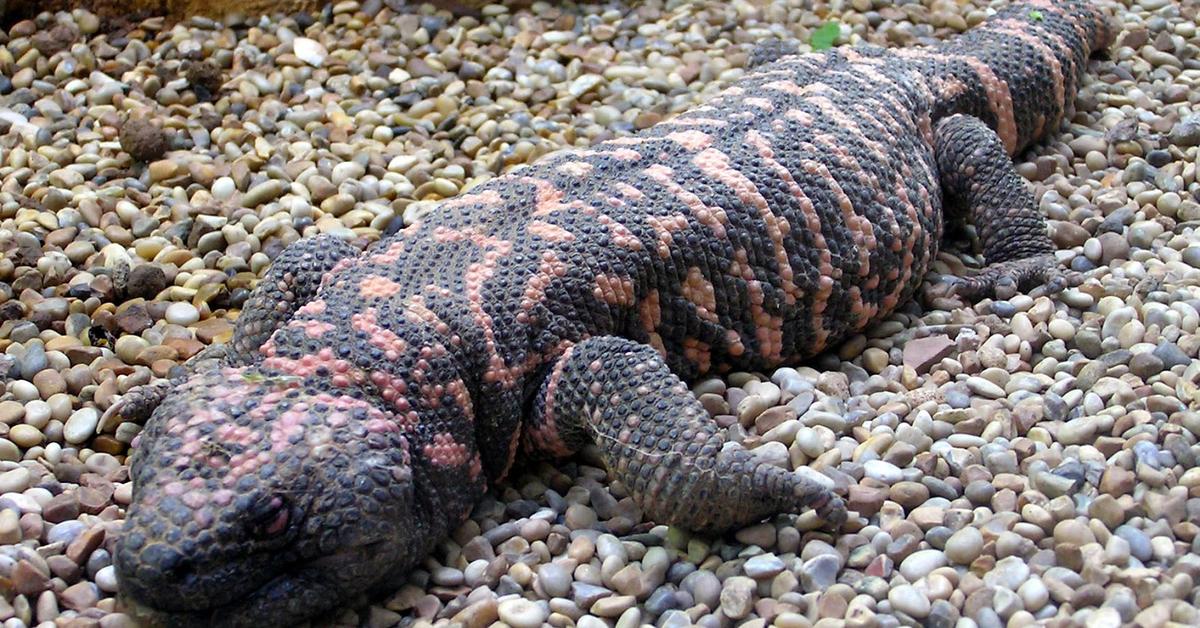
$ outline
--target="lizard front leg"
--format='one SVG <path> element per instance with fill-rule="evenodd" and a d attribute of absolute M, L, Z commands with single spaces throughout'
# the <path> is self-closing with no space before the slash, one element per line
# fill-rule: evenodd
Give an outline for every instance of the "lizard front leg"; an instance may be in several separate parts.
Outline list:
<path fill-rule="evenodd" d="M 1018 291 L 1043 286 L 1046 292 L 1060 291 L 1076 278 L 1061 268 L 1054 256 L 1055 246 L 1047 234 L 1046 222 L 1024 180 L 1017 174 L 1000 138 L 981 120 L 967 115 L 953 115 L 939 121 L 935 129 L 934 140 L 941 185 L 951 206 L 966 206 L 979 233 L 988 266 L 977 276 L 953 279 L 955 293 L 972 300 L 988 297 L 1009 298 Z"/>
<path fill-rule="evenodd" d="M 841 499 L 813 480 L 758 460 L 750 451 L 728 443 L 684 383 L 670 371 L 658 353 L 649 346 L 616 336 L 601 336 L 585 340 L 569 349 L 556 363 L 542 383 L 525 436 L 527 445 L 552 454 L 565 455 L 590 440 L 597 443 L 611 472 L 620 479 L 649 519 L 703 532 L 718 532 L 750 524 L 776 513 L 795 513 L 811 507 L 827 522 L 839 526 L 847 516 Z"/>
<path fill-rule="evenodd" d="M 197 371 L 222 365 L 239 366 L 257 362 L 259 349 L 276 330 L 287 322 L 298 309 L 315 298 L 323 276 L 343 260 L 355 257 L 360 251 L 345 241 L 330 235 L 322 235 L 301 239 L 284 249 L 252 292 L 235 324 L 230 343 L 209 346 L 192 357 L 168 379 L 157 381 L 131 389 L 105 411 L 104 418 L 118 414 L 127 420 L 140 422 L 147 418 L 176 382 Z"/>
<path fill-rule="evenodd" d="M 302 239 L 288 246 L 273 263 L 249 297 L 240 317 L 236 321 L 233 335 L 225 354 L 225 362 L 235 366 L 253 363 L 258 360 L 260 347 L 304 305 L 314 300 L 323 277 L 343 260 L 354 258 L 361 252 L 349 243 L 332 235 L 324 234 Z"/>

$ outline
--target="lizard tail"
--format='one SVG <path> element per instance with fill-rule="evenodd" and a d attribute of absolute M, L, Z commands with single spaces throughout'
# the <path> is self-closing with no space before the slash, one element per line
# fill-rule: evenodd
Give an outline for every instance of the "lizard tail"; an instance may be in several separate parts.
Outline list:
<path fill-rule="evenodd" d="M 937 117 L 961 113 L 978 117 L 995 130 L 1011 155 L 1055 130 L 1062 119 L 1070 115 L 1076 93 L 1085 75 L 1088 58 L 1112 45 L 1116 30 L 1115 24 L 1097 4 L 1083 0 L 1031 0 L 1013 5 L 997 12 L 978 27 L 934 49 L 936 67 L 930 70 L 938 104 Z"/>

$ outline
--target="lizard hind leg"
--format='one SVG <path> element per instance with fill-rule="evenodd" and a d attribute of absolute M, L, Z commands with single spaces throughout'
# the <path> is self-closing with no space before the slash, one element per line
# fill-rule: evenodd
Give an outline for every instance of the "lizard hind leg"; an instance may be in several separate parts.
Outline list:
<path fill-rule="evenodd" d="M 1078 281 L 1078 275 L 1061 268 L 1054 255 L 1055 247 L 1047 234 L 1046 223 L 1024 179 L 1017 174 L 1002 142 L 995 132 L 979 119 L 964 115 L 953 115 L 939 121 L 935 127 L 934 142 L 941 183 L 949 205 L 966 207 L 979 233 L 987 266 L 977 275 L 965 278 L 947 278 L 958 295 L 971 300 L 990 297 L 1009 298 L 1019 291 L 1032 289 L 1041 293 L 1057 292 Z"/>
<path fill-rule="evenodd" d="M 825 522 L 839 526 L 847 516 L 841 499 L 815 480 L 763 462 L 739 445 L 729 444 L 700 404 L 653 348 L 624 338 L 600 335 L 577 344 L 561 357 L 544 380 L 526 434 L 526 443 L 553 454 L 567 454 L 589 439 L 597 443 L 612 474 L 622 482 L 649 519 L 703 532 L 719 532 L 747 525 L 777 513 L 796 513 L 811 507 Z"/>

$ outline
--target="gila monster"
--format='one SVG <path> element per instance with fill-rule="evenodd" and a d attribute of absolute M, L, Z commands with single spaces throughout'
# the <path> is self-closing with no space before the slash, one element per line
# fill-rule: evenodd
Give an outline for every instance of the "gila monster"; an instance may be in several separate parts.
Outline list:
<path fill-rule="evenodd" d="M 468 516 L 475 502 L 523 456 L 566 456 L 593 442 L 648 519 L 711 533 L 806 509 L 835 527 L 848 517 L 842 501 L 819 478 L 774 467 L 726 440 L 685 383 L 707 373 L 769 369 L 811 357 L 887 316 L 914 295 L 937 252 L 945 215 L 968 217 L 977 227 L 988 267 L 953 286 L 966 299 L 1064 283 L 1044 221 L 1010 156 L 1058 128 L 1085 74 L 1088 56 L 1110 45 L 1113 31 L 1100 10 L 1083 0 L 1036 0 L 1002 9 L 962 36 L 936 46 L 894 50 L 862 45 L 803 55 L 757 53 L 759 65 L 707 103 L 632 136 L 556 153 L 440 203 L 435 212 L 364 250 L 327 235 L 296 241 L 277 258 L 237 319 L 232 340 L 187 363 L 186 375 L 133 390 L 114 407 L 125 417 L 150 417 L 130 459 L 134 498 L 114 555 L 124 600 L 171 625 L 260 625 L 299 622 L 411 569 Z"/>

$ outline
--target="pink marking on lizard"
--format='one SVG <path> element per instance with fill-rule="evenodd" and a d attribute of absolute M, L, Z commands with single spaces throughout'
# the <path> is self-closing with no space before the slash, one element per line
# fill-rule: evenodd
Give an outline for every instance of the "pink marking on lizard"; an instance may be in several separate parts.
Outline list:
<path fill-rule="evenodd" d="M 712 145 L 713 138 L 709 135 L 703 132 L 694 130 L 686 130 L 688 131 L 673 132 L 666 135 L 666 138 L 675 142 L 682 146 L 689 151 L 697 151 L 707 148 Z"/>
<path fill-rule="evenodd" d="M 640 300 L 637 307 L 639 319 L 643 330 L 647 333 L 649 345 L 661 355 L 666 355 L 666 349 L 661 336 L 657 331 L 662 321 L 662 311 L 659 290 L 652 290 Z"/>
<path fill-rule="evenodd" d="M 433 442 L 425 445 L 422 450 L 427 459 L 436 466 L 449 467 L 459 466 L 468 462 L 470 458 L 467 446 L 457 442 L 451 433 L 444 432 L 434 435 Z"/>
<path fill-rule="evenodd" d="M 704 275 L 700 268 L 696 266 L 690 266 L 685 279 L 681 285 L 681 294 L 684 298 L 695 306 L 697 316 L 703 320 L 713 323 L 719 323 L 719 318 L 717 311 L 716 292 L 713 285 Z"/>
<path fill-rule="evenodd" d="M 296 315 L 301 316 L 317 316 L 323 314 L 327 308 L 326 302 L 322 299 L 318 298 L 305 304 L 296 310 Z"/>
<path fill-rule="evenodd" d="M 301 329 L 309 338 L 319 338 L 336 329 L 336 325 L 327 322 L 310 319 L 308 320 L 293 320 L 287 326 L 293 328 Z"/>
<path fill-rule="evenodd" d="M 674 170 L 662 165 L 655 165 L 643 171 L 650 179 L 666 187 L 668 191 L 688 207 L 692 215 L 699 223 L 708 227 L 716 238 L 726 238 L 725 224 L 729 218 L 722 207 L 706 205 L 697 195 L 680 185 L 674 178 Z M 664 253 L 660 246 L 660 254 Z"/>
<path fill-rule="evenodd" d="M 578 177 L 584 177 L 593 171 L 593 165 L 584 161 L 569 161 L 558 165 L 555 169 L 562 173 Z"/>
<path fill-rule="evenodd" d="M 683 348 L 684 357 L 694 364 L 700 372 L 706 372 L 712 367 L 712 358 L 711 347 L 709 344 L 694 338 L 689 337 L 684 339 L 682 344 Z"/>
<path fill-rule="evenodd" d="M 398 240 L 389 245 L 384 251 L 371 255 L 368 259 L 371 263 L 379 265 L 386 265 L 395 264 L 401 257 L 405 249 L 405 244 L 403 240 Z"/>
<path fill-rule="evenodd" d="M 537 305 L 544 303 L 546 289 L 550 286 L 552 281 L 565 277 L 568 270 L 568 264 L 561 260 L 556 252 L 552 250 L 544 250 L 537 270 L 528 278 L 520 305 L 522 312 L 517 315 L 518 321 L 524 324 L 530 323 L 529 314 Z"/>
<path fill-rule="evenodd" d="M 635 287 L 631 278 L 616 275 L 614 274 L 596 274 L 593 295 L 599 300 L 610 305 L 621 307 L 632 306 L 636 301 Z"/>
<path fill-rule="evenodd" d="M 551 242 L 561 243 L 564 242 L 571 242 L 575 240 L 575 235 L 563 227 L 540 220 L 535 220 L 526 225 L 526 231 L 531 234 Z"/>
<path fill-rule="evenodd" d="M 645 220 L 656 233 L 658 242 L 657 251 L 661 258 L 666 259 L 670 257 L 671 248 L 674 242 L 674 233 L 685 230 L 688 226 L 687 215 L 680 213 L 663 216 L 647 216 Z"/>
<path fill-rule="evenodd" d="M 767 111 L 773 111 L 775 107 L 774 103 L 770 99 L 759 97 L 747 97 L 742 100 L 745 104 Z"/>
<path fill-rule="evenodd" d="M 308 415 L 309 405 L 303 402 L 298 402 L 280 415 L 271 423 L 271 431 L 269 437 L 272 452 L 277 453 L 286 449 L 290 444 L 291 437 L 299 437 L 303 432 Z"/>
<path fill-rule="evenodd" d="M 373 274 L 365 277 L 361 280 L 359 286 L 361 295 L 366 299 L 379 298 L 390 298 L 400 293 L 403 289 L 401 285 L 386 277 L 377 274 Z"/>
<path fill-rule="evenodd" d="M 624 225 L 606 214 L 598 214 L 597 221 L 609 231 L 609 236 L 613 245 L 633 251 L 640 251 L 644 249 L 642 242 Z M 634 191 L 641 195 L 640 191 L 630 187 Z"/>
<path fill-rule="evenodd" d="M 398 360 L 407 348 L 407 343 L 400 337 L 390 330 L 378 324 L 377 311 L 374 307 L 369 307 L 365 311 L 351 315 L 351 324 L 354 329 L 366 334 L 368 343 L 384 351 L 385 357 L 390 361 Z"/>
<path fill-rule="evenodd" d="M 795 303 L 798 298 L 802 297 L 802 292 L 795 283 L 793 272 L 785 245 L 785 240 L 790 230 L 790 226 L 786 218 L 777 216 L 772 212 L 768 202 L 757 189 L 752 181 L 734 167 L 725 153 L 715 149 L 707 149 L 696 156 L 693 161 L 704 174 L 719 181 L 734 191 L 740 201 L 748 207 L 756 208 L 764 224 L 767 235 L 773 246 L 774 257 L 785 301 L 789 304 Z M 758 147 L 760 151 L 765 147 L 770 150 L 769 141 L 758 132 L 752 130 L 746 134 L 746 141 Z"/>
<path fill-rule="evenodd" d="M 556 413 L 555 400 L 565 366 L 574 350 L 573 346 L 567 348 L 559 358 L 546 381 L 546 392 L 542 406 L 541 423 L 532 429 L 527 429 L 523 431 L 525 450 L 533 452 L 545 452 L 551 455 L 562 457 L 570 456 L 571 450 L 562 439 L 556 423 Z"/>
<path fill-rule="evenodd" d="M 330 375 L 332 384 L 338 387 L 348 387 L 354 384 L 366 381 L 366 377 L 362 371 L 346 360 L 334 357 L 332 349 L 327 347 L 319 350 L 317 354 L 305 355 L 297 359 L 276 356 L 265 358 L 262 365 L 266 368 L 275 369 L 287 374 L 302 377 L 314 376 L 319 370 L 323 369 Z M 256 410 L 263 407 L 261 403 Z"/>
<path fill-rule="evenodd" d="M 642 158 L 642 154 L 635 150 L 627 148 L 621 148 L 619 149 L 601 153 L 622 161 L 636 161 Z"/>
<path fill-rule="evenodd" d="M 356 266 L 358 261 L 357 258 L 349 257 L 339 260 L 331 269 L 322 275 L 320 283 L 323 286 L 331 284 L 337 275 Z"/>

